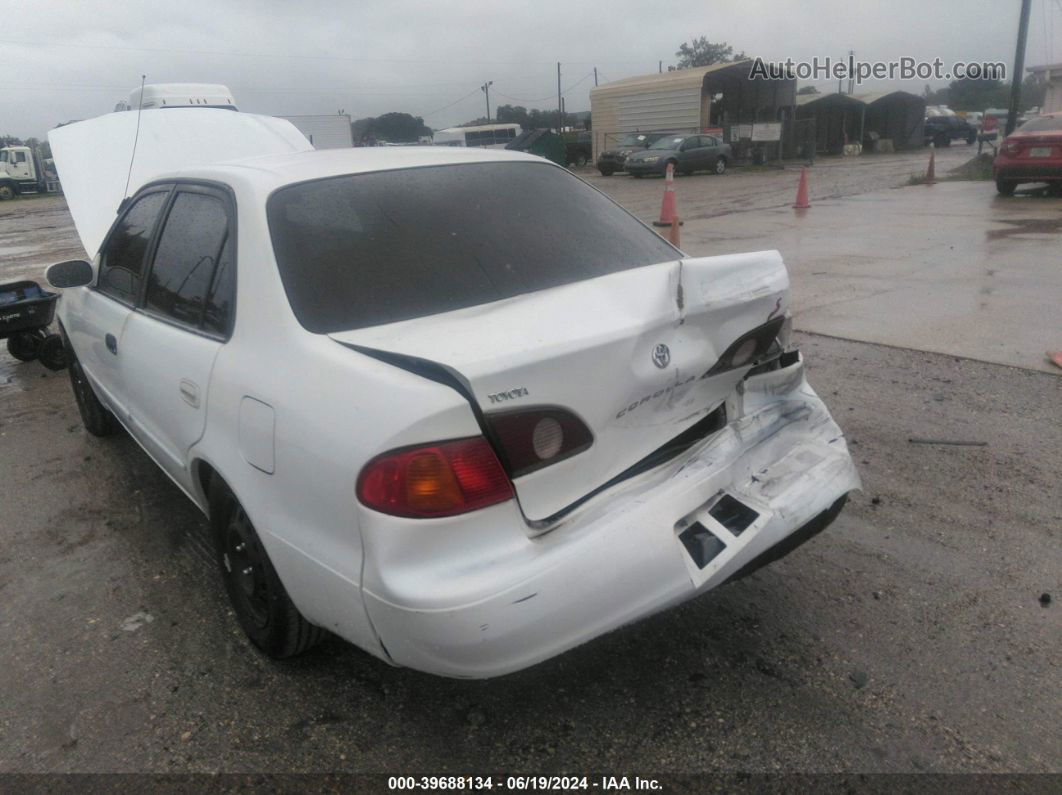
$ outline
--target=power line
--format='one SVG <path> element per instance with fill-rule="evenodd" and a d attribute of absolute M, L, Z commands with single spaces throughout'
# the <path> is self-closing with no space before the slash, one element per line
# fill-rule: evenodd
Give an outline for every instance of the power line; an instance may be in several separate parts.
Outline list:
<path fill-rule="evenodd" d="M 448 109 L 472 96 L 481 90 L 479 86 L 478 86 L 467 94 L 449 104 L 425 114 L 422 114 L 421 118 L 426 118 Z"/>
<path fill-rule="evenodd" d="M 541 98 L 533 99 L 529 99 L 514 97 L 503 93 L 495 89 L 494 93 L 507 99 L 514 101 L 529 103 L 540 102 L 552 99 L 557 95 L 551 93 L 550 95 Z M 569 86 L 561 92 L 562 97 L 593 75 L 592 70 L 582 78 Z"/>

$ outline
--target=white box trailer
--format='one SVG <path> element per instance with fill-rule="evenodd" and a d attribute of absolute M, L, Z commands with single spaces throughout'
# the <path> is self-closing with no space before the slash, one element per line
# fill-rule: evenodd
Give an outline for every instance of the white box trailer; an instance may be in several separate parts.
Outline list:
<path fill-rule="evenodd" d="M 182 107 L 207 107 L 237 110 L 236 103 L 231 91 L 225 85 L 211 84 L 169 83 L 171 84 L 150 84 L 135 89 L 131 92 L 127 109 L 135 111 L 141 107 L 141 96 L 143 101 L 142 108 L 147 109 Z"/>
<path fill-rule="evenodd" d="M 348 148 L 353 146 L 353 139 L 351 123 L 351 118 L 349 114 L 332 114 L 328 115 L 314 115 L 280 116 L 295 126 L 311 143 L 317 149 Z"/>

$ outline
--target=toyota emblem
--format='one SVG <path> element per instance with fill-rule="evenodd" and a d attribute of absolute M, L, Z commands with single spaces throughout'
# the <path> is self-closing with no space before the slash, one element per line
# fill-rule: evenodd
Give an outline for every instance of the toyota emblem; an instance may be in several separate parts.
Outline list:
<path fill-rule="evenodd" d="M 652 353 L 652 360 L 656 367 L 663 369 L 669 365 L 670 361 L 670 352 L 669 347 L 665 344 L 661 343 L 656 345 Z"/>

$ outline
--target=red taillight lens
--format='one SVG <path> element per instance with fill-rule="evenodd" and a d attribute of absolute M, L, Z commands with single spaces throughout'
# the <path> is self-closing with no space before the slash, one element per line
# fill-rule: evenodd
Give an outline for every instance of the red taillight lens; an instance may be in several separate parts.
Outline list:
<path fill-rule="evenodd" d="M 461 514 L 511 499 L 513 495 L 512 485 L 493 450 L 485 439 L 478 437 L 392 451 L 371 460 L 361 472 L 357 486 L 357 496 L 366 506 L 390 515 L 419 518 L 441 517 Z"/>
<path fill-rule="evenodd" d="M 591 446 L 593 438 L 585 423 L 569 411 L 556 408 L 529 409 L 487 414 L 486 420 L 507 461 L 509 473 L 512 477 L 517 477 L 573 456 Z"/>

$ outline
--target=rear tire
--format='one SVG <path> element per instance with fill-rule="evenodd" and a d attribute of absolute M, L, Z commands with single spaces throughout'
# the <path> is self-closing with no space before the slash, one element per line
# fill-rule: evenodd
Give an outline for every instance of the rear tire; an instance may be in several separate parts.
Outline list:
<path fill-rule="evenodd" d="M 102 404 L 94 392 L 73 350 L 68 348 L 68 371 L 74 395 L 84 427 L 91 434 L 97 437 L 107 437 L 115 434 L 122 428 L 111 411 Z"/>
<path fill-rule="evenodd" d="M 575 161 L 575 166 L 581 168 L 586 166 L 588 159 L 586 155 L 581 153 L 576 156 Z"/>
<path fill-rule="evenodd" d="M 615 173 L 614 170 L 605 168 L 599 168 L 600 173 L 604 177 L 611 177 Z"/>
<path fill-rule="evenodd" d="M 216 556 L 223 581 L 238 622 L 253 644 L 274 659 L 286 659 L 303 653 L 321 641 L 328 634 L 325 630 L 310 623 L 303 617 L 289 597 L 268 557 L 267 553 L 241 504 L 218 477 L 211 480 L 210 495 L 210 520 L 214 534 Z"/>
<path fill-rule="evenodd" d="M 12 334 L 7 340 L 7 350 L 12 357 L 22 362 L 31 362 L 38 358 L 43 337 L 43 333 L 22 331 Z"/>
<path fill-rule="evenodd" d="M 1011 180 L 1007 180 L 997 179 L 996 182 L 997 191 L 1002 196 L 1009 197 L 1013 196 L 1018 183 Z"/>
<path fill-rule="evenodd" d="M 714 174 L 721 175 L 725 173 L 727 168 L 727 162 L 725 157 L 719 156 L 716 161 L 714 168 Z"/>

